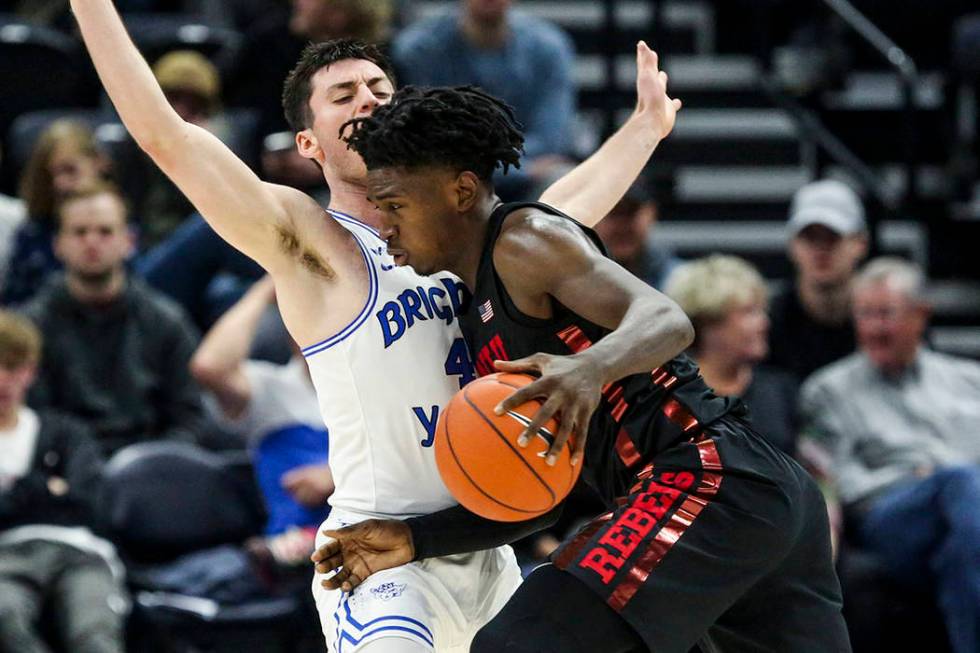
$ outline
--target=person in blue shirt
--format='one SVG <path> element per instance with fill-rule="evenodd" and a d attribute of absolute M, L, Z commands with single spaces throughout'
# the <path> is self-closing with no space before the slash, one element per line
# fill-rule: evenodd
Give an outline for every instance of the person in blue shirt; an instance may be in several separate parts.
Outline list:
<path fill-rule="evenodd" d="M 475 85 L 513 106 L 525 132 L 525 152 L 520 170 L 494 180 L 502 195 L 531 196 L 531 190 L 556 178 L 565 170 L 572 147 L 571 129 L 575 110 L 575 88 L 572 72 L 575 52 L 570 37 L 556 26 L 513 9 L 511 0 L 461 0 L 458 8 L 444 14 L 420 20 L 403 30 L 392 42 L 392 55 L 400 81 L 404 84 L 435 86 Z"/>

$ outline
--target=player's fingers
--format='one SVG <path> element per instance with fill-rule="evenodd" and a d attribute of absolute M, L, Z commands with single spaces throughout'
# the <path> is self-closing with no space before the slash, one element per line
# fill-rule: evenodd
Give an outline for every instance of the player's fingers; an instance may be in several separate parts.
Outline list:
<path fill-rule="evenodd" d="M 499 371 L 506 372 L 540 372 L 543 363 L 545 358 L 542 354 L 534 354 L 534 355 L 512 361 L 498 360 L 494 361 L 495 368 Z"/>
<path fill-rule="evenodd" d="M 664 71 L 660 71 L 659 74 L 659 78 L 663 86 L 666 88 L 669 79 L 668 74 Z"/>
<path fill-rule="evenodd" d="M 549 398 L 541 407 L 534 416 L 529 424 L 517 441 L 520 446 L 527 446 L 531 439 L 537 435 L 542 427 L 552 418 L 561 404 L 553 398 Z"/>
<path fill-rule="evenodd" d="M 516 390 L 497 405 L 494 410 L 495 414 L 499 416 L 538 397 L 547 396 L 548 382 L 539 379 L 531 383 Z"/>
<path fill-rule="evenodd" d="M 355 573 L 351 573 L 343 583 L 342 583 L 341 587 L 345 592 L 350 592 L 364 581 Z"/>
<path fill-rule="evenodd" d="M 675 98 L 671 100 L 674 106 L 675 110 L 679 111 L 682 107 L 683 105 L 682 100 Z"/>
<path fill-rule="evenodd" d="M 563 414 L 559 424 L 559 428 L 553 441 L 547 453 L 546 462 L 549 466 L 554 466 L 560 453 L 571 435 L 573 424 L 573 414 L 568 414 L 567 416 Z"/>
<path fill-rule="evenodd" d="M 320 562 L 332 556 L 340 553 L 341 549 L 337 531 L 325 530 L 321 532 L 330 539 L 316 549 L 311 556 L 311 560 L 315 563 Z"/>
<path fill-rule="evenodd" d="M 590 415 L 582 415 L 576 420 L 575 431 L 575 437 L 572 443 L 570 451 L 571 457 L 570 461 L 573 467 L 579 465 L 584 457 L 585 445 L 588 433 L 590 419 Z"/>
<path fill-rule="evenodd" d="M 336 572 L 337 573 L 332 576 L 321 581 L 321 586 L 328 589 L 338 589 L 345 583 L 350 575 L 350 571 L 346 569 L 342 568 Z"/>
<path fill-rule="evenodd" d="M 317 573 L 323 574 L 327 574 L 343 566 L 343 557 L 340 553 L 330 557 L 315 564 L 315 569 Z"/>

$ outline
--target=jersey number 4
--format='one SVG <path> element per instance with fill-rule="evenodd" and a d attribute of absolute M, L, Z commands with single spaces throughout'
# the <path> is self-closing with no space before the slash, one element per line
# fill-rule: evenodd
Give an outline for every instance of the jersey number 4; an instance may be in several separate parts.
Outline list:
<path fill-rule="evenodd" d="M 459 387 L 462 388 L 475 378 L 474 366 L 465 342 L 462 338 L 456 338 L 452 345 L 444 367 L 446 374 L 450 376 L 459 376 Z M 411 408 L 426 432 L 426 438 L 420 441 L 421 447 L 431 447 L 434 441 L 436 427 L 440 409 L 436 404 L 427 410 L 419 406 Z"/>

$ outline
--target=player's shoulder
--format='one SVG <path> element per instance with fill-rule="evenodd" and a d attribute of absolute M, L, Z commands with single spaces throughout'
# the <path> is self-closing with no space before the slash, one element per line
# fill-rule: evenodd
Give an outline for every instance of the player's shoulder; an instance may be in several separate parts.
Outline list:
<path fill-rule="evenodd" d="M 504 220 L 498 237 L 494 245 L 494 263 L 498 270 L 509 269 L 520 271 L 553 269 L 552 262 L 563 263 L 583 252 L 593 253 L 596 249 L 580 225 L 567 216 L 551 213 L 537 206 L 524 206 L 511 211 Z"/>

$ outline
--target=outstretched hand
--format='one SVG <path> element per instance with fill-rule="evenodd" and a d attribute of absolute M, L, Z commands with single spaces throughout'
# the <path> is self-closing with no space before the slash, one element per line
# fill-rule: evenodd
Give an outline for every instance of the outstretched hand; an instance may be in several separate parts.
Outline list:
<path fill-rule="evenodd" d="M 669 97 L 667 93 L 668 76 L 666 72 L 659 70 L 658 54 L 648 47 L 645 42 L 641 41 L 637 44 L 637 102 L 636 113 L 649 116 L 655 136 L 659 139 L 664 139 L 672 130 L 676 120 L 676 115 L 682 106 L 681 100 Z"/>
<path fill-rule="evenodd" d="M 576 435 L 571 451 L 571 465 L 578 465 L 582 460 L 591 417 L 600 401 L 603 382 L 600 369 L 591 359 L 577 355 L 561 356 L 540 353 L 519 360 L 495 362 L 496 369 L 502 372 L 537 374 L 540 378 L 517 390 L 497 406 L 495 414 L 502 415 L 533 399 L 541 399 L 543 404 L 518 440 L 518 445 L 524 448 L 552 416 L 558 418 L 559 428 L 546 454 L 546 463 L 553 466 L 573 431 Z"/>
<path fill-rule="evenodd" d="M 316 549 L 311 557 L 317 573 L 328 574 L 337 569 L 334 575 L 321 581 L 322 586 L 328 589 L 339 589 L 350 592 L 372 574 L 411 562 L 415 554 L 410 528 L 403 521 L 370 519 L 336 530 L 323 530 L 323 534 L 331 539 Z"/>

